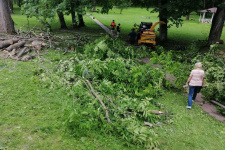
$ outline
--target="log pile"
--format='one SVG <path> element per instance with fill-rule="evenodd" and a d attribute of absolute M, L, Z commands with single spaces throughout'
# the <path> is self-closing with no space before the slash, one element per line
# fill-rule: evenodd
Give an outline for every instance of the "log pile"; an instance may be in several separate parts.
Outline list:
<path fill-rule="evenodd" d="M 7 40 L 0 41 L 0 51 L 2 51 L 8 55 L 7 59 L 8 58 L 19 61 L 30 61 L 28 60 L 35 58 L 38 54 L 39 56 L 39 50 L 43 49 L 41 48 L 47 46 L 45 43 L 37 40 L 34 40 L 31 44 L 30 41 L 22 39 L 9 39 Z"/>
<path fill-rule="evenodd" d="M 80 35 L 80 33 L 73 33 L 69 36 L 66 37 L 54 35 L 42 30 L 41 28 L 37 28 L 36 25 L 32 28 L 29 27 L 29 23 L 28 22 L 27 31 L 23 31 L 21 26 L 21 28 L 16 32 L 16 35 L 0 35 L 0 53 L 1 51 L 5 53 L 6 53 L 8 59 L 9 58 L 14 60 L 23 61 L 27 61 L 38 56 L 40 58 L 44 58 L 39 55 L 39 51 L 43 49 L 44 48 L 50 48 L 64 51 L 63 55 L 69 52 L 74 52 L 75 47 L 81 47 L 86 44 L 91 42 L 90 41 L 87 37 L 89 37 L 89 35 Z"/>

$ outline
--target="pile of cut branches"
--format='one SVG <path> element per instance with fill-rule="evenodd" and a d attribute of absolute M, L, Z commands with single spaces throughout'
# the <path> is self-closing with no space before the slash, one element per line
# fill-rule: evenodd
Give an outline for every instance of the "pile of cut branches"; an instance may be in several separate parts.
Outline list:
<path fill-rule="evenodd" d="M 38 55 L 39 55 L 39 49 L 40 51 L 42 47 L 47 46 L 47 44 L 43 42 L 36 40 L 32 41 L 31 45 L 29 42 L 24 39 L 13 38 L 11 39 L 0 41 L 0 50 L 7 54 L 7 58 L 10 58 L 14 60 L 21 61 L 27 61 L 34 58 Z M 35 53 L 32 53 L 33 52 Z"/>

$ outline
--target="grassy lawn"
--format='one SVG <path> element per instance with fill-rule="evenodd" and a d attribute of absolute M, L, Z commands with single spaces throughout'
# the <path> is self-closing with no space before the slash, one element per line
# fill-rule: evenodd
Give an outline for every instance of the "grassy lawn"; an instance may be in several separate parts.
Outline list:
<path fill-rule="evenodd" d="M 214 118 L 210 116 L 201 109 L 198 105 L 194 104 L 192 110 L 188 110 L 184 107 L 187 105 L 187 97 L 180 93 L 172 92 L 168 91 L 163 97 L 159 98 L 159 101 L 164 104 L 166 108 L 172 112 L 172 124 L 167 126 L 163 125 L 155 128 L 155 132 L 158 133 L 160 141 L 164 143 L 162 149 L 175 150 L 183 149 L 184 150 L 223 150 L 225 146 L 224 137 L 225 139 L 225 125 L 221 123 Z"/>
<path fill-rule="evenodd" d="M 72 54 L 62 55 L 62 52 L 54 50 L 45 50 L 45 58 L 52 61 L 54 63 L 43 62 L 36 59 L 29 62 L 19 62 L 6 59 L 0 59 L 0 149 L 23 149 L 64 150 L 73 149 L 82 150 L 94 150 L 98 149 L 103 150 L 124 150 L 141 149 L 135 146 L 130 147 L 124 146 L 124 141 L 117 137 L 110 135 L 101 134 L 95 131 L 91 131 L 88 136 L 80 134 L 78 138 L 64 127 L 62 114 L 63 114 L 62 106 L 72 102 L 72 97 L 68 96 L 66 90 L 57 89 L 43 88 L 37 79 L 33 76 L 36 69 L 40 66 L 45 66 L 45 68 L 51 68 L 61 59 L 69 58 Z M 166 106 L 167 110 L 172 114 L 171 123 L 167 125 L 158 123 L 154 128 L 161 145 L 160 149 L 165 150 L 177 150 L 181 149 L 190 150 L 223 150 L 225 146 L 225 125 L 215 119 L 207 114 L 198 106 L 194 104 L 191 110 L 186 110 L 187 98 L 183 94 L 172 91 L 168 91 L 161 97 L 157 100 Z M 122 28 L 122 37 L 126 40 L 131 28 L 134 23 L 138 24 L 142 21 L 151 22 L 158 22 L 157 13 L 150 14 L 146 9 L 136 8 L 123 9 L 123 14 L 119 14 L 119 9 L 113 9 L 107 14 L 101 14 L 90 12 L 97 19 L 108 27 L 113 19 L 118 23 L 120 23 Z M 185 43 L 190 43 L 194 40 L 203 40 L 207 38 L 210 28 L 210 24 L 202 24 L 198 23 L 198 15 L 190 16 L 196 21 L 185 21 L 181 28 L 172 27 L 169 31 L 169 38 L 173 41 L 179 41 Z M 74 32 L 96 35 L 100 33 L 106 34 L 92 19 L 85 15 L 84 18 L 86 27 L 78 29 Z M 21 15 L 17 7 L 13 16 L 17 29 L 27 23 L 26 17 Z M 53 30 L 63 35 L 73 31 L 71 30 L 58 31 L 59 25 L 57 20 L 52 24 Z M 34 26 L 37 22 L 35 18 L 31 18 L 29 22 L 30 26 Z M 70 16 L 66 16 L 67 25 L 71 28 Z M 224 33 L 221 39 L 225 39 Z M 150 19 L 142 18 L 144 17 L 150 17 Z"/>
<path fill-rule="evenodd" d="M 68 33 L 74 34 L 73 33 L 89 35 L 92 36 L 92 35 L 97 36 L 104 36 L 106 33 L 103 29 L 96 24 L 89 16 L 85 15 L 84 14 L 85 27 L 79 28 L 75 29 L 77 30 L 72 30 L 72 27 L 71 16 L 66 15 L 68 16 L 65 16 L 65 20 L 69 29 L 70 30 L 60 30 L 60 24 L 57 16 L 56 16 L 54 21 L 51 24 L 52 29 L 56 35 L 68 35 Z M 28 20 L 29 22 L 29 26 L 32 30 L 32 26 L 33 27 L 39 28 L 43 26 L 39 23 L 35 17 L 34 17 L 27 19 L 27 17 L 20 12 L 20 8 L 19 7 L 15 7 L 14 9 L 14 13 L 12 16 L 13 20 L 15 23 L 15 28 L 18 29 L 22 28 L 22 30 L 27 30 L 28 24 Z"/>
<path fill-rule="evenodd" d="M 102 14 L 94 12 L 88 12 L 90 13 L 98 20 L 108 27 L 112 21 L 114 19 L 117 24 L 120 23 L 121 25 L 121 34 L 123 39 L 128 39 L 128 33 L 131 32 L 131 29 L 135 22 L 138 26 L 141 22 L 152 22 L 154 23 L 158 21 L 158 13 L 150 13 L 151 9 L 148 11 L 144 8 L 132 8 L 124 9 L 122 13 L 123 14 L 120 14 L 120 10 L 116 8 L 115 8 L 111 10 L 110 9 L 109 14 Z M 182 27 L 177 28 L 175 25 L 168 29 L 168 39 L 177 43 L 177 42 L 185 45 L 189 44 L 193 41 L 202 40 L 206 40 L 208 37 L 210 31 L 211 25 L 212 24 L 205 24 L 199 23 L 199 16 L 195 13 L 193 13 L 190 17 L 190 21 L 185 21 L 185 19 L 183 16 L 184 22 L 182 26 Z M 221 34 L 223 36 L 220 38 L 225 40 L 225 34 Z M 144 18 L 145 17 L 150 17 L 150 19 Z M 156 31 L 157 29 L 159 26 L 157 26 Z"/>
<path fill-rule="evenodd" d="M 57 90 L 45 88 L 41 87 L 37 80 L 33 78 L 34 71 L 41 65 L 51 68 L 54 64 L 43 63 L 35 61 L 31 62 L 18 62 L 10 60 L 0 60 L 0 72 L 1 76 L 0 83 L 0 130 L 1 134 L 0 139 L 0 149 L 40 149 L 44 150 L 55 149 L 62 150 L 75 149 L 79 150 L 84 149 L 88 149 L 92 150 L 97 149 L 115 149 L 119 150 L 124 149 L 138 149 L 133 147 L 128 148 L 123 145 L 123 141 L 116 138 L 110 135 L 102 135 L 93 131 L 90 132 L 88 136 L 84 136 L 80 135 L 81 138 L 75 138 L 69 131 L 65 131 L 65 126 L 64 128 L 62 115 L 63 113 L 62 106 L 72 101 L 71 97 L 67 96 L 67 92 L 59 89 Z M 62 59 L 68 57 L 53 51 L 49 51 L 49 55 L 45 56 L 46 58 L 51 60 L 58 59 Z"/>
<path fill-rule="evenodd" d="M 123 145 L 123 141 L 112 136 L 108 135 L 100 135 L 94 131 L 90 132 L 88 136 L 84 136 L 80 138 L 75 138 L 69 131 L 65 131 L 63 124 L 62 111 L 62 105 L 71 102 L 72 98 L 67 95 L 66 91 L 53 89 L 44 88 L 40 86 L 38 81 L 33 78 L 34 71 L 41 65 L 43 65 L 50 68 L 53 64 L 42 63 L 37 61 L 29 62 L 17 62 L 9 60 L 0 60 L 0 69 L 1 73 L 0 90 L 0 129 L 1 133 L 0 142 L 0 148 L 13 149 L 86 149 L 100 149 L 104 150 L 109 149 L 117 150 L 126 149 L 139 149 L 134 147 L 127 147 Z M 175 150 L 180 149 L 193 149 L 197 150 L 208 149 L 222 150 L 225 145 L 224 141 L 225 137 L 225 125 L 219 122 L 201 110 L 200 106 L 194 105 L 192 110 L 186 110 L 187 98 L 183 94 L 169 91 L 165 95 L 159 98 L 159 102 L 163 103 L 169 111 L 173 114 L 171 120 L 172 124 L 168 125 L 160 125 L 154 128 L 163 149 Z M 48 59 L 52 60 L 59 59 L 63 59 L 70 56 L 64 56 L 53 51 L 49 51 L 49 55 L 45 56 Z"/>
<path fill-rule="evenodd" d="M 129 38 L 128 35 L 132 27 L 135 23 L 139 25 L 142 22 L 152 22 L 154 23 L 158 21 L 158 13 L 150 13 L 151 9 L 150 8 L 148 12 L 145 8 L 137 8 L 131 7 L 133 8 L 124 9 L 120 15 L 120 9 L 114 8 L 110 10 L 108 14 L 104 14 L 93 12 L 87 11 L 89 13 L 106 26 L 110 28 L 110 24 L 114 19 L 117 25 L 119 22 L 121 25 L 121 38 L 127 42 Z M 184 21 L 182 26 L 178 28 L 175 25 L 168 29 L 168 34 L 169 44 L 189 45 L 194 41 L 203 40 L 207 40 L 211 28 L 211 24 L 207 24 L 199 23 L 199 17 L 196 13 L 192 13 L 189 21 L 185 21 L 185 17 L 182 18 Z M 75 32 L 88 34 L 101 35 L 106 35 L 105 31 L 98 26 L 88 15 L 84 15 L 84 21 L 86 25 L 85 27 L 79 28 L 75 30 L 69 30 L 70 33 Z M 21 14 L 20 10 L 17 6 L 14 12 L 16 13 L 12 15 L 14 21 L 16 25 L 16 30 L 23 26 L 27 24 L 27 18 Z M 55 31 L 59 31 L 60 25 L 56 15 L 55 21 L 51 23 L 52 29 Z M 65 16 L 65 20 L 69 29 L 72 29 L 71 16 L 69 15 Z M 36 24 L 40 25 L 35 18 L 29 18 L 29 23 L 31 27 L 36 25 Z M 222 34 L 221 39 L 225 40 L 225 34 Z M 156 26 L 156 30 L 160 27 Z M 25 29 L 27 28 L 22 28 Z"/>

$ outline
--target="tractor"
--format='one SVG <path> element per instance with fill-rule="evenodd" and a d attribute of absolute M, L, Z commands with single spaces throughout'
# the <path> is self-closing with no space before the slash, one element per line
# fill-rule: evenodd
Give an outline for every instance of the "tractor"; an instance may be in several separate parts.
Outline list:
<path fill-rule="evenodd" d="M 155 26 L 159 24 L 164 24 L 166 23 L 162 21 L 158 21 L 160 22 L 157 22 L 152 25 L 152 22 L 141 22 L 140 27 L 139 25 L 138 36 L 138 45 L 145 44 L 149 44 L 153 47 L 155 47 L 156 43 L 156 37 Z"/>

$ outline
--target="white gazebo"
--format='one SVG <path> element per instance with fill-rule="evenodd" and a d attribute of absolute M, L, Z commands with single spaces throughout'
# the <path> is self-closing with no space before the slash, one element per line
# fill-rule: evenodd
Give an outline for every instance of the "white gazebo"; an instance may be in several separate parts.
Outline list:
<path fill-rule="evenodd" d="M 212 23 L 213 18 L 217 10 L 217 8 L 215 7 L 213 8 L 211 8 L 203 10 L 200 11 L 200 15 L 199 22 L 202 23 Z M 206 13 L 211 13 L 211 15 L 212 13 L 211 18 L 206 18 Z"/>

